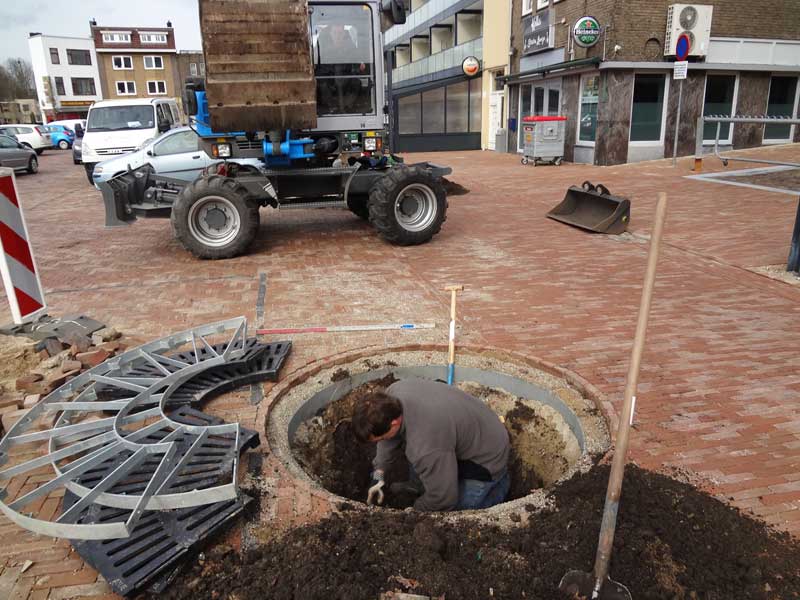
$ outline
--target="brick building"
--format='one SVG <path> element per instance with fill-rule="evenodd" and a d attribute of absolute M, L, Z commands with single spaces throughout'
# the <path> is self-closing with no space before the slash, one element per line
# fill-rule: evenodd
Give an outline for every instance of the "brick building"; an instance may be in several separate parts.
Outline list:
<path fill-rule="evenodd" d="M 162 96 L 180 98 L 182 86 L 178 77 L 177 53 L 172 25 L 169 21 L 166 28 L 108 27 L 98 26 L 96 22 L 91 21 L 91 33 L 96 50 L 103 95 L 104 99 L 149 98 Z"/>
<path fill-rule="evenodd" d="M 185 114 L 187 111 L 183 105 L 182 92 L 183 86 L 187 78 L 192 77 L 205 77 L 205 61 L 202 51 L 178 51 L 175 62 L 176 68 L 175 80 L 177 86 L 177 94 L 180 98 L 179 102 Z"/>
<path fill-rule="evenodd" d="M 689 40 L 688 75 L 684 81 L 678 140 L 678 155 L 694 154 L 698 117 L 705 115 L 797 116 L 800 89 L 800 14 L 791 0 L 708 0 L 700 4 L 674 4 L 666 0 L 512 0 L 510 67 L 506 83 L 509 133 L 507 151 L 522 151 L 520 118 L 530 115 L 562 114 L 568 116 L 566 160 L 608 165 L 672 156 L 680 83 L 672 78 L 677 43 L 684 32 Z M 720 147 L 739 148 L 800 140 L 800 126 L 737 124 L 721 126 Z M 716 126 L 706 125 L 703 142 L 710 148 L 716 137 Z"/>

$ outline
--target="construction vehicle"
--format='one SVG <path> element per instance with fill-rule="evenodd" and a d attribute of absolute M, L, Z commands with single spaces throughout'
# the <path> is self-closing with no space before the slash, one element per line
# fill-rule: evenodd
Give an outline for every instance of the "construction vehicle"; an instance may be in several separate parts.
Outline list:
<path fill-rule="evenodd" d="M 200 147 L 218 161 L 190 184 L 158 175 L 147 165 L 120 175 L 102 184 L 107 226 L 129 225 L 139 217 L 170 217 L 175 236 L 189 252 L 203 259 L 229 258 L 246 252 L 257 235 L 261 207 L 292 208 L 346 207 L 363 219 L 368 219 L 384 239 L 399 246 L 426 243 L 440 230 L 446 218 L 447 198 L 441 179 L 452 170 L 428 163 L 406 164 L 389 152 L 385 123 L 389 123 L 385 88 L 382 34 L 389 26 L 406 22 L 404 0 L 200 0 L 200 19 L 207 78 L 187 80 L 183 105 L 200 140 Z M 263 158 L 263 169 L 236 164 L 237 158 Z"/>

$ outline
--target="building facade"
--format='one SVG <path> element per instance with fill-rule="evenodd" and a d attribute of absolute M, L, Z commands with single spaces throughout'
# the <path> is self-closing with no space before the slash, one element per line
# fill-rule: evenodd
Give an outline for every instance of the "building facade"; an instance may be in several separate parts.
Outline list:
<path fill-rule="evenodd" d="M 411 0 L 407 24 L 391 27 L 384 36 L 387 64 L 391 65 L 390 76 L 393 147 L 400 151 L 448 150 L 491 148 L 495 137 L 490 131 L 492 122 L 498 127 L 503 123 L 503 88 L 498 86 L 498 76 L 506 74 L 508 43 L 510 33 L 509 4 L 508 0 Z M 492 11 L 484 10 L 491 4 Z"/>
<path fill-rule="evenodd" d="M 37 99 L 15 99 L 13 100 L 0 102 L 0 124 L 37 123 L 42 123 L 42 118 Z"/>
<path fill-rule="evenodd" d="M 102 99 L 102 93 L 97 58 L 92 38 L 81 38 L 44 35 L 40 33 L 31 33 L 28 41 L 38 100 L 39 109 L 47 122 L 60 119 L 72 119 L 85 118 L 91 104 Z"/>
<path fill-rule="evenodd" d="M 699 117 L 706 115 L 797 116 L 800 93 L 800 12 L 787 0 L 706 0 L 701 4 L 675 4 L 666 0 L 512 0 L 511 73 L 506 79 L 509 103 L 507 152 L 521 152 L 521 120 L 524 116 L 561 114 L 567 117 L 566 160 L 605 165 L 671 157 L 675 147 L 679 156 L 694 154 Z M 719 143 L 722 148 L 741 148 L 800 140 L 800 127 L 780 124 L 738 124 L 720 126 Z M 675 79 L 675 63 L 685 49 L 688 53 L 686 79 Z M 717 138 L 716 125 L 705 125 L 702 139 L 710 150 Z"/>
<path fill-rule="evenodd" d="M 183 99 L 182 88 L 187 79 L 191 77 L 205 77 L 205 65 L 204 56 L 201 51 L 178 51 L 175 62 L 176 66 L 176 71 L 175 80 L 178 86 L 178 96 L 180 97 L 179 104 L 183 110 L 184 114 L 188 114 L 185 106 L 183 106 Z"/>
<path fill-rule="evenodd" d="M 91 33 L 96 49 L 103 95 L 105 99 L 120 99 L 165 97 L 180 98 L 182 86 L 177 79 L 178 73 L 177 53 L 173 28 L 168 21 L 166 28 L 104 27 L 91 22 Z"/>

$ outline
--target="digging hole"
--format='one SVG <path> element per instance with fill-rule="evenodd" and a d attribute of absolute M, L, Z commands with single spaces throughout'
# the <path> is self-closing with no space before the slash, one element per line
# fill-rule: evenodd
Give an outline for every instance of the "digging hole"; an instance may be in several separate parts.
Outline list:
<path fill-rule="evenodd" d="M 364 502 L 369 486 L 376 444 L 360 444 L 352 433 L 351 418 L 355 406 L 376 390 L 383 390 L 399 379 L 415 375 L 413 369 L 399 369 L 385 373 L 375 373 L 375 377 L 365 382 L 350 381 L 349 373 L 339 370 L 330 379 L 336 383 L 319 394 L 310 403 L 312 410 L 315 404 L 319 405 L 312 413 L 296 423 L 289 436 L 293 455 L 304 470 L 330 492 L 357 502 Z M 456 384 L 460 389 L 484 401 L 504 423 L 509 434 L 512 448 L 509 464 L 511 487 L 507 501 L 515 500 L 526 496 L 536 489 L 549 487 L 568 473 L 582 455 L 581 442 L 552 400 L 544 402 L 507 391 L 498 385 L 466 379 Z M 412 505 L 415 497 L 407 494 L 391 494 L 386 487 L 387 495 L 384 505 L 391 508 L 404 508 Z M 386 476 L 389 483 L 408 480 L 408 462 L 401 459 Z M 346 391 L 338 395 L 337 389 Z M 520 384 L 531 385 L 517 380 Z M 482 379 L 492 380 L 491 376 Z"/>

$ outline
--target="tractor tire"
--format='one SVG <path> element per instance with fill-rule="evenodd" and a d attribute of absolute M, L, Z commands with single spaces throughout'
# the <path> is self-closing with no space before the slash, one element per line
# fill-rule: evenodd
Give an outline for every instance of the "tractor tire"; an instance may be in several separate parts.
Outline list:
<path fill-rule="evenodd" d="M 369 207 L 368 209 L 369 196 L 357 195 L 349 195 L 347 202 L 348 208 L 350 211 L 361 219 L 365 220 L 369 220 Z"/>
<path fill-rule="evenodd" d="M 369 220 L 384 239 L 395 245 L 406 246 L 424 244 L 440 231 L 445 220 L 448 206 L 445 190 L 440 180 L 434 177 L 421 167 L 394 166 L 370 190 L 369 205 Z"/>
<path fill-rule="evenodd" d="M 171 213 L 171 223 L 175 237 L 179 240 L 185 249 L 199 258 L 212 260 L 232 258 L 246 252 L 256 237 L 259 226 L 259 205 L 250 200 L 247 190 L 233 179 L 216 175 L 196 179 L 192 184 L 184 188 L 174 203 Z"/>

